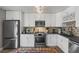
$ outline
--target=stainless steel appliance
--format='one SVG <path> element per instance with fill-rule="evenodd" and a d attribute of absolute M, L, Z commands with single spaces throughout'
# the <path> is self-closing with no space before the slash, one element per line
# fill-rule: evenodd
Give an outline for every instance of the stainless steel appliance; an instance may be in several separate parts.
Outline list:
<path fill-rule="evenodd" d="M 44 33 L 39 32 L 41 33 L 35 33 L 35 47 L 46 47 L 46 34 Z"/>
<path fill-rule="evenodd" d="M 79 43 L 77 43 L 73 41 L 69 41 L 69 53 L 79 53 Z"/>
<path fill-rule="evenodd" d="M 19 48 L 20 46 L 20 21 L 18 20 L 4 20 L 3 23 L 3 48 Z"/>
<path fill-rule="evenodd" d="M 45 27 L 45 21 L 39 20 L 37 21 L 35 21 L 35 27 Z"/>

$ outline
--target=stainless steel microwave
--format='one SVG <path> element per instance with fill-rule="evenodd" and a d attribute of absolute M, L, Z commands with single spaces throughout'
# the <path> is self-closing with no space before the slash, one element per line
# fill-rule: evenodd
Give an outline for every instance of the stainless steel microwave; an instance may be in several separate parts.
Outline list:
<path fill-rule="evenodd" d="M 39 20 L 37 21 L 35 21 L 35 26 L 38 27 L 45 27 L 45 21 Z"/>

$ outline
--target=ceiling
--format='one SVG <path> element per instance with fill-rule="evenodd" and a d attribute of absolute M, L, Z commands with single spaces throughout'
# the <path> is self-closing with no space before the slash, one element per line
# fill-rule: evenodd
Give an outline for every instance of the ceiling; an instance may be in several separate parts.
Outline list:
<path fill-rule="evenodd" d="M 0 6 L 1 9 L 6 10 L 11 10 L 20 11 L 28 13 L 37 13 L 36 8 L 33 6 Z M 70 6 L 45 6 L 44 11 L 43 13 L 47 13 L 50 14 L 50 13 L 54 14 L 58 12 L 62 11 L 69 7 Z"/>

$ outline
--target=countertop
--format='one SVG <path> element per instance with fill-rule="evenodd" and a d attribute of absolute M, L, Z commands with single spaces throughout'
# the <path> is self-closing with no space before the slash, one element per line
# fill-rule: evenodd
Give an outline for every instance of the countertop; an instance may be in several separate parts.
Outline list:
<path fill-rule="evenodd" d="M 77 42 L 75 43 L 79 43 L 79 37 L 75 36 L 70 36 L 62 34 L 58 34 L 60 35 L 61 35 L 67 38 L 72 41 Z M 56 34 L 58 33 L 47 33 L 50 34 Z M 35 34 L 33 33 L 25 33 L 28 34 Z"/>
<path fill-rule="evenodd" d="M 77 43 L 79 43 L 79 37 L 75 36 L 71 36 L 60 34 L 61 35 L 67 37 L 68 39 Z"/>
<path fill-rule="evenodd" d="M 21 33 L 24 34 L 35 34 L 33 33 Z M 49 34 L 59 34 L 57 33 L 46 33 Z"/>

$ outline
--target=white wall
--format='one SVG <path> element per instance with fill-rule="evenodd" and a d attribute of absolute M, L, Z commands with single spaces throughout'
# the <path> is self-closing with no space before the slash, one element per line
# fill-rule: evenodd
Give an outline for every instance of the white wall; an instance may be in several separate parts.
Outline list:
<path fill-rule="evenodd" d="M 2 48 L 2 21 L 6 19 L 6 12 L 5 11 L 0 9 L 0 51 Z"/>

